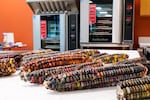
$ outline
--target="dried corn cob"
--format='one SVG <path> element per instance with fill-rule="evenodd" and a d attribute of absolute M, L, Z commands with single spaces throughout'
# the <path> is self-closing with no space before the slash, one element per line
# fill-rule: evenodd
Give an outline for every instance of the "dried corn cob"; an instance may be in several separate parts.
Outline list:
<path fill-rule="evenodd" d="M 50 51 L 52 52 L 48 52 L 38 53 L 26 55 L 22 57 L 23 60 L 29 58 L 39 56 L 43 55 L 52 54 L 61 53 L 58 51 Z"/>
<path fill-rule="evenodd" d="M 52 52 L 52 50 L 50 49 L 45 49 L 47 50 L 42 50 L 30 51 L 22 53 L 22 56 L 28 56 L 29 55 L 42 53 L 48 52 Z"/>
<path fill-rule="evenodd" d="M 11 75 L 11 74 L 16 72 L 16 63 L 14 58 L 3 58 L 5 59 L 0 59 L 0 76 L 4 76 Z"/>
<path fill-rule="evenodd" d="M 34 60 L 37 60 L 43 58 L 54 56 L 61 56 L 66 55 L 79 53 L 81 50 L 79 51 L 80 50 L 76 51 L 78 50 L 72 50 L 70 51 L 66 51 L 61 53 L 57 51 L 48 52 L 44 53 L 34 54 L 23 57 L 22 65 L 23 64 L 24 64 Z"/>
<path fill-rule="evenodd" d="M 76 49 L 74 50 L 67 51 L 60 53 L 56 51 L 48 52 L 47 52 L 35 54 L 25 56 L 21 59 L 23 59 L 22 64 L 21 66 L 25 65 L 23 64 L 30 62 L 28 61 L 37 60 L 40 58 L 48 57 L 53 56 L 57 56 L 69 54 L 85 54 L 91 56 L 89 55 L 99 54 L 99 51 L 97 50 L 92 50 L 88 49 L 90 50 L 86 49 Z"/>
<path fill-rule="evenodd" d="M 87 89 L 100 88 L 114 86 L 116 86 L 117 82 L 118 84 L 118 79 L 122 80 L 132 78 L 130 79 L 140 77 L 142 76 L 138 76 L 136 75 L 141 75 L 141 73 L 136 74 L 137 73 L 125 75 L 120 75 L 113 77 L 115 76 L 103 78 L 97 78 L 93 80 L 83 81 L 74 82 L 70 83 L 60 84 L 56 86 L 54 85 L 55 83 L 53 80 L 53 84 L 50 84 L 50 82 L 46 80 L 45 82 L 44 80 L 44 84 L 47 89 L 55 90 L 60 92 L 65 91 L 69 91 L 78 90 Z"/>
<path fill-rule="evenodd" d="M 77 53 L 82 54 L 80 53 L 85 54 L 89 56 L 92 56 L 100 53 L 98 50 L 94 49 L 77 49 L 73 50 L 65 51 L 65 53 Z"/>
<path fill-rule="evenodd" d="M 141 100 L 149 99 L 150 97 L 150 77 L 144 77 L 146 78 L 141 78 L 131 79 L 120 82 L 117 86 L 117 94 L 118 100 L 138 100 L 136 99 Z"/>
<path fill-rule="evenodd" d="M 116 64 L 125 64 L 136 63 L 140 63 L 147 62 L 147 60 L 146 59 L 142 57 L 143 58 L 139 58 L 129 59 L 117 62 Z"/>
<path fill-rule="evenodd" d="M 78 54 L 84 53 L 83 54 L 91 55 L 94 54 L 92 55 L 97 54 L 100 52 L 96 50 L 81 49 L 76 49 L 74 50 L 67 51 L 60 53 L 57 51 L 48 52 L 40 53 L 35 53 L 35 55 L 33 51 L 33 54 L 29 55 L 28 53 L 28 55 L 23 57 L 22 60 L 23 58 L 23 62 L 21 63 L 25 63 L 32 60 L 37 60 L 37 58 L 47 57 L 52 56 L 57 56 L 61 55 L 72 54 L 72 53 L 75 54 L 79 53 Z"/>
<path fill-rule="evenodd" d="M 15 61 L 15 67 L 18 68 L 20 67 L 20 62 L 22 57 L 20 53 L 18 53 L 12 52 L 14 53 L 9 52 L 9 53 L 2 54 L 0 55 L 0 59 L 11 58 L 13 58 Z"/>
<path fill-rule="evenodd" d="M 34 54 L 23 57 L 21 62 L 21 66 L 24 66 L 24 64 L 28 63 L 34 60 L 36 60 L 47 57 L 53 56 L 58 53 L 60 52 L 56 51 L 51 51 L 53 52 L 48 52 L 44 53 Z"/>
<path fill-rule="evenodd" d="M 116 63 L 120 61 L 128 59 L 128 55 L 126 54 L 113 54 L 111 55 L 106 55 L 98 57 L 97 57 L 94 59 L 92 60 L 95 62 L 103 62 L 105 64 L 112 63 Z"/>
<path fill-rule="evenodd" d="M 45 58 L 39 59 L 35 61 L 31 62 L 27 64 L 25 64 L 25 65 L 22 69 L 22 71 L 28 72 L 32 72 L 32 71 L 41 69 L 54 67 L 59 66 L 67 65 L 71 64 L 75 64 L 87 62 L 91 62 L 91 59 L 89 58 L 90 57 L 84 54 L 65 54 L 67 55 L 52 56 Z"/>
<path fill-rule="evenodd" d="M 144 58 L 133 58 L 135 59 L 131 59 L 118 62 L 115 64 L 127 64 L 136 63 L 140 63 L 144 65 L 146 68 L 147 66 L 148 71 L 147 74 L 150 74 L 150 61 L 148 61 Z"/>
<path fill-rule="evenodd" d="M 69 91 L 73 90 L 86 89 L 99 87 L 110 86 L 115 86 L 119 81 L 134 78 L 141 77 L 145 76 L 145 75 L 147 71 L 146 67 L 140 64 L 125 64 L 123 65 L 112 65 L 100 67 L 92 68 L 88 68 L 74 71 L 60 74 L 52 76 L 48 78 L 44 81 L 44 84 L 46 88 L 58 91 Z"/>
<path fill-rule="evenodd" d="M 28 81 L 32 83 L 37 83 L 42 84 L 44 80 L 48 77 L 52 76 L 53 75 L 57 75 L 65 72 L 69 72 L 82 69 L 85 68 L 95 67 L 99 67 L 103 65 L 99 62 L 85 62 L 87 63 L 75 64 L 65 66 L 61 66 L 57 67 L 49 68 L 38 70 L 28 73 L 24 72 L 21 73 L 21 79 L 25 81 Z"/>

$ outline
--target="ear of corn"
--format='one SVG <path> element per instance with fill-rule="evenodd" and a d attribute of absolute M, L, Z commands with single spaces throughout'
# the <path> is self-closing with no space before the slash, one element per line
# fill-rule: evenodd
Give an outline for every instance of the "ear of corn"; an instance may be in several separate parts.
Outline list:
<path fill-rule="evenodd" d="M 91 58 L 90 60 L 89 55 L 99 54 L 99 51 L 97 50 L 84 49 L 86 50 L 78 49 L 77 49 L 75 50 L 66 51 L 61 53 L 55 53 L 57 52 L 53 53 L 54 52 L 50 51 L 49 55 L 41 56 L 40 54 L 40 57 L 22 57 L 24 58 L 28 58 L 26 59 L 28 60 L 24 62 L 23 60 L 22 64 L 23 66 L 22 71 L 28 72 L 32 72 L 32 71 L 41 69 L 46 68 L 60 66 L 72 64 L 76 64 L 86 62 L 91 62 Z M 27 54 L 29 53 L 25 54 L 28 55 L 32 53 Z M 30 62 L 27 61 L 29 61 L 30 59 Z"/>
<path fill-rule="evenodd" d="M 105 55 L 96 57 L 92 60 L 95 62 L 103 62 L 105 64 L 114 63 L 118 63 L 116 62 L 122 61 L 128 59 L 128 55 L 126 54 L 114 54 L 110 55 Z"/>
<path fill-rule="evenodd" d="M 54 55 L 60 52 L 54 51 L 50 52 L 45 52 L 41 54 L 42 53 L 34 54 L 22 57 L 21 62 L 21 66 L 23 66 L 28 63 L 32 61 L 33 61 L 44 58 L 52 56 L 56 56 Z"/>
<path fill-rule="evenodd" d="M 100 54 L 100 52 L 98 50 L 94 49 L 74 49 L 76 50 L 65 51 L 68 52 L 77 53 L 81 54 L 85 54 L 89 56 L 94 56 L 92 55 Z"/>
<path fill-rule="evenodd" d="M 146 100 L 144 99 L 148 100 L 150 97 L 150 77 L 144 77 L 146 78 L 141 78 L 131 79 L 123 81 L 120 82 L 117 86 L 117 94 L 118 100 Z"/>
<path fill-rule="evenodd" d="M 22 58 L 21 53 L 17 52 L 19 53 L 15 52 L 17 53 L 13 52 L 6 52 L 5 54 L 1 54 L 0 57 L 0 59 L 11 58 L 13 58 L 14 59 L 16 64 L 15 67 L 18 68 L 20 67 L 20 63 L 21 59 Z"/>
<path fill-rule="evenodd" d="M 16 63 L 14 58 L 2 58 L 4 59 L 0 59 L 0 76 L 6 76 L 11 75 L 11 74 L 16 72 Z"/>
<path fill-rule="evenodd" d="M 24 53 L 25 56 L 23 56 L 21 64 L 21 66 L 24 66 L 24 64 L 28 63 L 34 60 L 38 60 L 39 59 L 48 57 L 53 56 L 58 56 L 70 54 L 84 54 L 89 56 L 97 54 L 99 54 L 99 51 L 98 50 L 90 49 L 92 50 L 88 49 L 83 49 L 85 50 L 79 49 L 77 49 L 73 50 L 67 51 L 60 53 L 57 51 L 46 50 L 45 53 L 43 49 L 43 52 L 38 51 L 40 52 L 34 52 L 32 53 L 30 52 L 25 55 Z"/>
<path fill-rule="evenodd" d="M 45 50 L 41 50 L 31 51 L 25 52 L 20 55 L 25 56 L 27 56 L 36 54 L 40 54 L 49 52 L 53 52 L 52 51 L 51 49 L 47 49 Z"/>
<path fill-rule="evenodd" d="M 20 52 L 3 52 L 5 53 L 1 53 L 0 58 L 0 76 L 7 76 L 13 74 L 11 73 L 15 73 L 17 68 L 19 68 L 20 64 L 20 61 L 22 57 L 20 54 Z"/>
<path fill-rule="evenodd" d="M 22 52 L 13 52 L 8 51 L 0 53 L 1 54 L 0 57 L 0 76 L 7 76 L 12 74 L 16 72 L 16 68 L 17 70 L 20 66 L 20 62 L 23 56 L 26 56 L 24 54 L 26 53 Z M 29 54 L 31 54 L 30 52 Z"/>
<path fill-rule="evenodd" d="M 126 60 L 121 61 L 116 63 L 117 64 L 127 64 L 136 63 L 140 63 L 144 65 L 146 68 L 147 66 L 148 72 L 147 73 L 149 76 L 150 72 L 150 61 L 148 61 L 144 58 L 143 57 L 141 58 L 137 58 Z"/>
<path fill-rule="evenodd" d="M 56 75 L 67 72 L 69 72 L 82 69 L 85 68 L 95 67 L 99 67 L 103 65 L 99 62 L 85 62 L 87 63 L 75 64 L 70 65 L 55 67 L 51 68 L 47 68 L 39 70 L 34 71 L 29 73 L 23 72 L 21 74 L 21 79 L 25 81 L 28 81 L 32 83 L 37 83 L 42 84 L 45 79 L 51 76 Z"/>
<path fill-rule="evenodd" d="M 145 75 L 147 71 L 146 67 L 140 64 L 125 64 L 123 65 L 110 65 L 106 67 L 104 66 L 105 67 L 88 68 L 64 73 L 52 76 L 48 78 L 44 81 L 44 84 L 46 88 L 58 91 L 67 91 L 83 89 L 95 88 L 100 87 L 111 86 L 115 86 L 118 82 L 123 80 L 135 78 L 140 77 L 146 76 Z"/>
<path fill-rule="evenodd" d="M 116 64 L 126 64 L 137 63 L 141 63 L 146 62 L 148 61 L 144 58 L 136 58 L 132 59 L 129 59 L 117 62 Z"/>
<path fill-rule="evenodd" d="M 72 64 L 76 64 L 86 62 L 91 62 L 91 59 L 89 58 L 90 57 L 84 54 L 65 54 L 67 55 L 62 55 L 52 56 L 44 58 L 42 58 L 32 62 L 30 62 L 24 65 L 24 68 L 23 66 L 22 71 L 28 72 L 32 72 L 32 71 L 41 69 L 54 67 L 59 66 L 67 65 Z"/>

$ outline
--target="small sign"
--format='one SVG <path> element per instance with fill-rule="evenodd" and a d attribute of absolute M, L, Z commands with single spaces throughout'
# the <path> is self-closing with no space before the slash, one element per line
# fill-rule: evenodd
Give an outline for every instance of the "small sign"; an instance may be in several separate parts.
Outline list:
<path fill-rule="evenodd" d="M 96 4 L 90 4 L 89 7 L 90 12 L 89 10 L 89 18 L 90 16 L 89 20 L 90 18 L 89 23 L 91 24 L 95 24 L 96 22 Z"/>
<path fill-rule="evenodd" d="M 41 20 L 41 27 L 40 25 L 41 31 L 41 39 L 43 39 L 47 37 L 47 29 L 46 20 Z"/>

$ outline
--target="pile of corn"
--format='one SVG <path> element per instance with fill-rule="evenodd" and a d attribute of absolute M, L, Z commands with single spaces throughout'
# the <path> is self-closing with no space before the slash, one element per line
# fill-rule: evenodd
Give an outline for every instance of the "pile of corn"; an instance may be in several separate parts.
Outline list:
<path fill-rule="evenodd" d="M 145 77 L 147 73 L 149 67 L 150 63 L 145 60 L 146 59 L 140 58 L 139 58 L 128 60 L 128 55 L 126 54 L 113 54 L 101 53 L 96 50 L 92 50 L 86 49 L 84 50 L 80 49 L 76 49 L 78 50 L 74 50 L 62 52 L 51 51 L 36 53 L 31 53 L 26 55 L 22 57 L 21 78 L 23 80 L 31 83 L 42 84 L 48 89 L 58 91 L 69 91 L 85 89 L 97 88 L 115 86 L 121 81 L 122 81 L 144 77 Z M 129 99 L 131 99 L 133 95 L 126 97 Z M 117 98 L 121 98 L 120 94 Z M 142 97 L 145 98 L 145 95 Z"/>
<path fill-rule="evenodd" d="M 21 71 L 22 71 L 21 73 L 21 77 L 22 79 L 26 79 L 25 76 L 27 76 L 28 74 L 35 73 L 40 72 L 42 71 L 38 71 L 44 69 L 43 71 L 48 70 L 45 68 L 51 68 L 61 66 L 65 68 L 66 65 L 69 65 L 70 68 L 76 64 L 78 64 L 88 62 L 92 62 L 92 60 L 90 56 L 92 56 L 100 53 L 96 50 L 90 50 L 86 49 L 84 50 L 78 49 L 76 50 L 67 51 L 60 53 L 56 52 L 54 53 L 52 52 L 46 55 L 42 56 L 40 56 L 44 54 L 39 55 L 35 57 L 35 55 L 29 56 L 32 58 L 27 57 L 22 61 L 23 65 Z M 23 62 L 24 60 L 25 62 L 25 63 Z M 61 70 L 58 68 L 57 68 L 57 69 Z M 52 69 L 47 69 L 50 70 Z M 47 76 L 42 76 L 45 77 Z"/>

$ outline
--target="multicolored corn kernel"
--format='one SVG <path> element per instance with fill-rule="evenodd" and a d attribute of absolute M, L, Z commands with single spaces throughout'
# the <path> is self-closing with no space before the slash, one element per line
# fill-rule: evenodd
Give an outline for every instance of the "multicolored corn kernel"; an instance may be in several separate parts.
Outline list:
<path fill-rule="evenodd" d="M 68 91 L 75 90 L 86 89 L 100 87 L 110 86 L 114 86 L 120 81 L 133 78 L 142 77 L 146 75 L 147 69 L 143 65 L 139 64 L 125 64 L 123 65 L 112 65 L 99 67 L 95 67 L 78 70 L 69 72 L 61 73 L 63 74 L 54 75 L 46 79 L 43 84 L 44 84 L 46 88 L 58 91 Z"/>
<path fill-rule="evenodd" d="M 18 68 L 20 67 L 20 63 L 22 56 L 21 57 L 21 52 L 5 52 L 5 53 L 0 55 L 0 59 L 10 58 L 14 58 L 15 62 L 16 62 L 15 67 Z"/>
<path fill-rule="evenodd" d="M 117 62 L 116 64 L 125 64 L 136 63 L 140 63 L 147 62 L 147 60 L 146 59 L 142 57 L 143 58 L 139 58 L 129 59 Z"/>
<path fill-rule="evenodd" d="M 95 62 L 103 62 L 104 64 L 115 63 L 119 62 L 120 61 L 127 60 L 129 56 L 126 54 L 113 54 L 109 55 L 105 55 L 98 57 L 96 57 L 92 60 Z"/>
<path fill-rule="evenodd" d="M 6 76 L 11 75 L 11 74 L 16 72 L 16 63 L 14 58 L 3 58 L 5 59 L 0 59 L 0 76 Z"/>
<path fill-rule="evenodd" d="M 66 51 L 63 53 L 74 53 L 75 54 L 76 53 L 81 54 L 85 54 L 89 56 L 94 56 L 92 55 L 100 54 L 100 52 L 98 50 L 94 49 L 77 49 L 73 50 Z"/>
<path fill-rule="evenodd" d="M 149 61 L 146 59 L 142 57 L 141 58 L 137 58 L 125 60 L 115 63 L 118 64 L 127 64 L 136 63 L 140 63 L 144 65 L 146 68 L 147 66 L 148 72 L 147 73 L 149 76 L 150 72 L 150 61 Z"/>
<path fill-rule="evenodd" d="M 56 51 L 50 51 L 52 52 L 47 52 L 36 54 L 34 54 L 22 57 L 21 62 L 21 66 L 23 66 L 28 63 L 32 61 L 37 60 L 39 59 L 48 57 L 53 56 L 58 53 L 60 52 Z"/>
<path fill-rule="evenodd" d="M 102 63 L 98 62 L 85 62 L 87 63 L 75 64 L 70 65 L 55 67 L 51 68 L 47 68 L 34 71 L 29 73 L 27 72 L 22 72 L 21 75 L 21 79 L 25 81 L 30 81 L 28 82 L 42 84 L 45 79 L 53 75 L 57 75 L 62 73 L 69 72 L 82 69 L 86 68 L 97 67 L 101 67 L 102 65 Z M 37 79 L 36 81 L 34 80 Z"/>
<path fill-rule="evenodd" d="M 44 50 L 37 50 L 24 52 L 20 55 L 24 56 L 28 56 L 34 54 L 39 54 L 43 53 L 52 52 L 52 50 L 51 49 L 48 49 Z"/>
<path fill-rule="evenodd" d="M 117 94 L 118 100 L 146 100 L 144 99 L 148 100 L 150 97 L 150 77 L 148 76 L 149 77 L 139 78 L 131 79 L 119 82 L 117 86 Z"/>
<path fill-rule="evenodd" d="M 28 72 L 32 72 L 32 71 L 41 69 L 54 67 L 59 66 L 61 66 L 73 64 L 77 64 L 87 62 L 91 62 L 91 60 L 89 56 L 84 54 L 67 54 L 65 55 L 60 55 L 47 57 L 43 58 L 33 61 L 32 61 L 28 63 L 23 66 L 22 71 Z"/>

